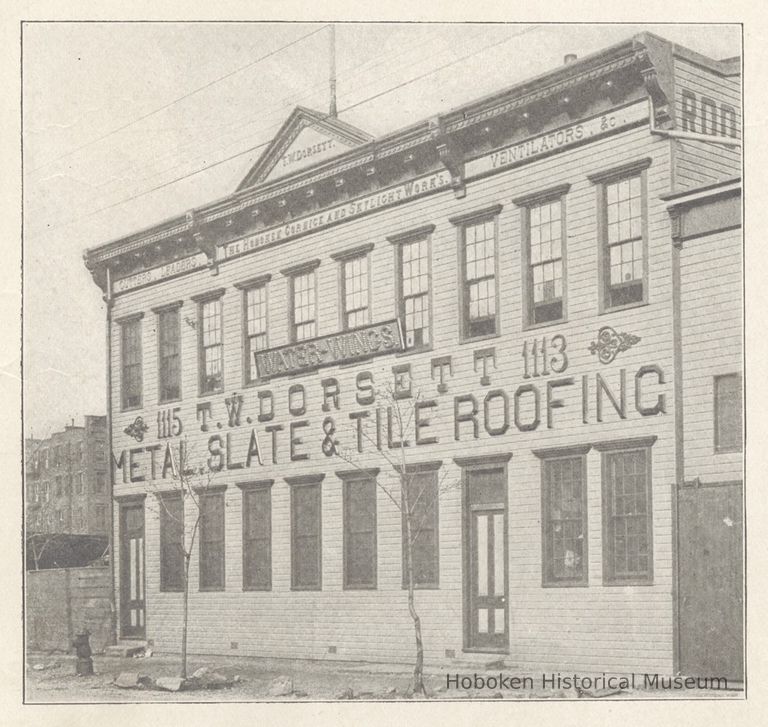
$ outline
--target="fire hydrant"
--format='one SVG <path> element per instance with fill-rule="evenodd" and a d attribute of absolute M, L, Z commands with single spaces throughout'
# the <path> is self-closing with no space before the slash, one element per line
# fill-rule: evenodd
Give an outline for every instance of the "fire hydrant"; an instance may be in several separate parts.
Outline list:
<path fill-rule="evenodd" d="M 73 645 L 76 651 L 77 658 L 76 667 L 76 674 L 79 676 L 93 675 L 93 667 L 92 652 L 89 641 L 90 633 L 86 628 L 83 632 L 76 634 Z"/>

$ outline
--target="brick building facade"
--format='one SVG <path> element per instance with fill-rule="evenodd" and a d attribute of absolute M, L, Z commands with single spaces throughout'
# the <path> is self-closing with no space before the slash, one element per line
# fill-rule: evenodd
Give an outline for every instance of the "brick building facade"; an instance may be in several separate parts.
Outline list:
<path fill-rule="evenodd" d="M 183 450 L 202 461 L 213 477 L 191 574 L 191 652 L 404 661 L 411 657 L 413 636 L 403 588 L 403 526 L 395 465 L 408 468 L 426 493 L 414 561 L 427 660 L 437 662 L 504 654 L 519 668 L 694 673 L 704 668 L 681 642 L 678 492 L 689 480 L 741 482 L 740 330 L 732 327 L 728 356 L 703 355 L 706 306 L 721 308 L 735 325 L 740 304 L 740 226 L 696 228 L 698 192 L 740 175 L 740 59 L 716 61 L 645 34 L 477 101 L 376 139 L 336 118 L 298 107 L 233 194 L 137 233 L 86 251 L 86 263 L 108 300 L 110 431 L 113 466 L 118 605 L 122 637 L 148 637 L 160 651 L 178 649 L 181 606 L 176 522 L 191 519 L 173 499 L 173 472 Z M 727 258 L 730 285 L 703 287 L 697 266 L 713 275 L 720 256 Z M 680 219 L 688 219 L 694 236 L 679 244 Z M 407 432 L 397 429 L 397 411 L 407 411 Z M 740 659 L 721 668 L 740 673 Z"/>

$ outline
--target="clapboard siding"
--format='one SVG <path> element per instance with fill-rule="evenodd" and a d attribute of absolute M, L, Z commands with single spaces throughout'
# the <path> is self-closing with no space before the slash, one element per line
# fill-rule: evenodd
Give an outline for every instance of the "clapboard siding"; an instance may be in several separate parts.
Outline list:
<path fill-rule="evenodd" d="M 680 254 L 682 339 L 684 371 L 683 388 L 685 455 L 685 476 L 687 480 L 697 478 L 706 483 L 742 479 L 743 453 L 714 453 L 714 376 L 742 371 L 743 342 L 742 337 L 742 238 L 740 228 L 685 241 Z"/>
<path fill-rule="evenodd" d="M 700 133 L 712 133 L 711 125 L 704 131 L 701 125 L 701 98 L 712 99 L 720 108 L 724 103 L 734 110 L 737 138 L 742 138 L 741 76 L 724 76 L 679 57 L 674 60 L 676 126 L 678 130 Z M 719 144 L 687 140 L 675 140 L 675 185 L 678 190 L 693 188 L 741 175 L 741 149 L 737 147 L 727 147 Z M 689 92 L 695 97 L 696 115 L 693 125 L 684 123 L 685 103 L 690 108 L 691 100 L 685 101 L 683 91 Z M 725 135 L 731 135 L 729 129 Z"/>
<path fill-rule="evenodd" d="M 238 653 L 274 656 L 405 661 L 413 656 L 413 635 L 401 579 L 400 514 L 382 490 L 377 495 L 378 583 L 375 591 L 345 591 L 342 586 L 342 486 L 334 470 L 350 468 L 346 462 L 322 455 L 322 377 L 337 377 L 341 391 L 341 410 L 332 410 L 339 440 L 353 447 L 356 437 L 348 412 L 365 409 L 355 402 L 355 377 L 360 370 L 371 371 L 380 386 L 391 380 L 393 365 L 409 364 L 421 396 L 438 400 L 429 431 L 439 443 L 409 450 L 410 462 L 441 459 L 448 484 L 439 502 L 440 588 L 416 593 L 428 662 L 444 661 L 446 649 L 462 654 L 462 517 L 460 471 L 453 457 L 512 452 L 508 473 L 510 662 L 522 667 L 671 672 L 672 668 L 672 493 L 675 480 L 671 252 L 668 214 L 658 195 L 670 192 L 670 145 L 641 127 L 468 184 L 466 198 L 458 199 L 448 190 L 221 264 L 217 276 L 204 270 L 116 297 L 114 317 L 142 312 L 144 408 L 113 414 L 115 453 L 139 445 L 122 432 L 140 412 L 152 427 L 146 440 L 154 444 L 157 403 L 157 340 L 152 307 L 181 299 L 182 401 L 177 404 L 191 451 L 204 454 L 210 433 L 231 434 L 234 461 L 244 460 L 251 426 L 228 428 L 223 398 L 236 391 L 244 395 L 242 418 L 257 414 L 257 388 L 243 388 L 242 301 L 236 282 L 269 272 L 269 345 L 288 343 L 287 280 L 278 271 L 287 265 L 318 257 L 319 335 L 338 331 L 339 272 L 330 255 L 359 244 L 375 243 L 369 257 L 372 274 L 371 321 L 395 316 L 395 249 L 386 236 L 432 223 L 431 241 L 432 351 L 380 357 L 359 365 L 326 367 L 317 374 L 279 379 L 259 388 L 273 391 L 277 422 L 285 426 L 278 443 L 278 466 L 271 465 L 270 436 L 257 424 L 266 464 L 217 474 L 214 482 L 226 485 L 226 590 L 213 593 L 198 593 L 196 558 L 192 567 L 189 650 L 194 653 L 229 653 L 231 642 L 238 642 Z M 650 586 L 602 586 L 601 454 L 593 449 L 588 454 L 589 586 L 584 588 L 541 588 L 541 466 L 532 449 L 653 435 L 658 438 L 652 449 L 654 581 Z M 586 175 L 648 156 L 653 161 L 648 169 L 649 304 L 602 315 L 598 313 L 596 187 Z M 512 202 L 517 196 L 564 183 L 571 185 L 566 198 L 568 322 L 524 332 L 521 290 L 521 211 Z M 459 340 L 458 233 L 448 218 L 494 204 L 500 204 L 498 252 L 501 336 L 469 344 Z M 564 334 L 570 363 L 566 372 L 548 378 L 574 377 L 574 384 L 554 390 L 566 406 L 553 410 L 554 426 L 548 430 L 545 407 L 537 431 L 521 432 L 513 424 L 504 436 L 490 437 L 482 423 L 482 401 L 490 389 L 503 388 L 512 402 L 516 388 L 524 383 L 521 353 L 524 341 Z M 290 491 L 283 477 L 322 472 L 322 591 L 290 591 Z M 272 490 L 272 592 L 242 592 L 241 480 L 274 478 Z M 196 331 L 184 321 L 198 316 L 191 296 L 224 286 L 224 394 L 197 397 Z M 151 495 L 146 502 L 147 633 L 159 651 L 177 651 L 180 637 L 181 595 L 159 592 L 158 509 Z M 301 432 L 309 461 L 288 463 L 288 385 L 305 385 L 308 427 Z M 605 366 L 588 349 L 604 325 L 639 336 L 641 341 Z M 644 382 L 646 405 L 664 393 L 667 413 L 645 418 L 636 411 L 634 373 L 649 363 L 662 367 L 667 383 Z M 617 392 L 622 368 L 626 374 L 627 418 L 622 420 L 605 399 L 603 423 L 595 421 L 597 372 Z M 462 425 L 460 442 L 454 441 L 453 396 L 472 392 L 481 406 L 479 439 L 472 439 L 470 425 Z M 473 351 L 490 346 L 496 348 L 496 367 L 490 367 L 491 386 L 483 387 L 474 366 Z M 430 360 L 450 353 L 454 365 L 446 394 L 437 393 Z M 397 484 L 383 459 L 367 447 L 360 466 L 382 468 L 380 479 L 397 491 Z M 112 332 L 113 401 L 120 402 L 119 328 Z M 117 471 L 116 494 L 166 488 L 171 483 L 125 483 Z M 212 431 L 200 432 L 195 405 L 213 402 Z M 588 424 L 582 424 L 581 376 L 589 377 Z M 532 378 L 545 405 L 547 377 Z"/>

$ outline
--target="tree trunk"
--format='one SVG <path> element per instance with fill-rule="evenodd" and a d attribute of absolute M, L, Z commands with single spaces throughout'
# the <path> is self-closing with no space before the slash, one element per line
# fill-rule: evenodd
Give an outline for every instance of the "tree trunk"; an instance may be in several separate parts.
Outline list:
<path fill-rule="evenodd" d="M 408 584 L 408 602 L 409 612 L 413 621 L 416 646 L 416 656 L 413 674 L 412 690 L 413 694 L 426 696 L 426 691 L 423 680 L 423 663 L 424 659 L 420 617 L 416 610 L 414 600 L 414 580 L 412 552 L 413 543 L 411 534 L 412 530 L 410 509 L 407 509 L 405 514 L 406 528 L 406 565 Z M 406 507 L 410 498 L 406 498 Z"/>
<path fill-rule="evenodd" d="M 185 559 L 183 593 L 183 613 L 182 632 L 181 655 L 181 669 L 180 678 L 185 680 L 187 677 L 187 645 L 188 623 L 188 606 L 189 584 L 189 576 L 190 556 L 185 553 Z"/>

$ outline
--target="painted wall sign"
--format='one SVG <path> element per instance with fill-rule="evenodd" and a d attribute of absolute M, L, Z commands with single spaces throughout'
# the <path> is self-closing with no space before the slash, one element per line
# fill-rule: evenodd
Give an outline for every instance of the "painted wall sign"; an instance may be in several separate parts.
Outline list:
<path fill-rule="evenodd" d="M 325 366 L 346 363 L 378 355 L 397 352 L 403 350 L 403 341 L 399 323 L 397 319 L 363 327 L 350 331 L 300 342 L 253 353 L 259 377 L 264 379 L 304 372 Z"/>
<path fill-rule="evenodd" d="M 337 138 L 333 138 L 319 129 L 309 126 L 301 130 L 296 138 L 284 152 L 266 178 L 267 181 L 290 174 L 311 165 L 342 153 L 352 147 Z"/>
<path fill-rule="evenodd" d="M 451 182 L 450 174 L 446 171 L 440 171 L 355 200 L 338 205 L 321 212 L 306 216 L 224 245 L 218 248 L 216 257 L 220 260 L 230 258 L 249 251 L 296 237 L 307 232 L 319 230 L 337 222 L 355 218 L 375 210 L 385 208 L 433 191 L 449 187 Z"/>
<path fill-rule="evenodd" d="M 644 101 L 590 119 L 539 135 L 495 151 L 465 163 L 465 177 L 469 178 L 514 165 L 531 159 L 619 129 L 648 118 L 648 104 Z"/>
<path fill-rule="evenodd" d="M 114 281 L 113 286 L 114 293 L 119 293 L 163 280 L 173 276 L 207 266 L 207 256 L 202 252 L 191 256 Z"/>

